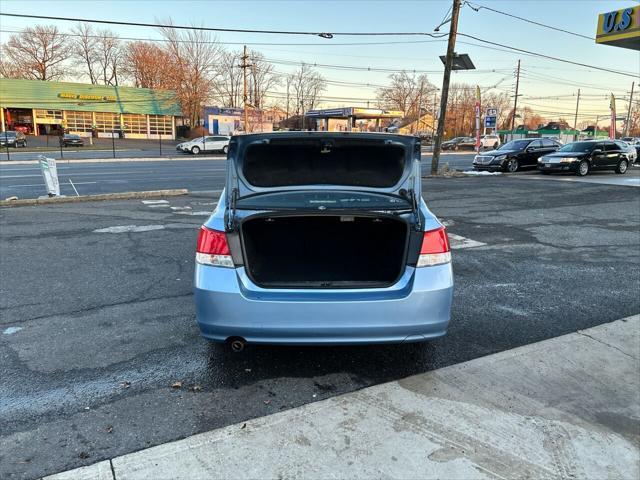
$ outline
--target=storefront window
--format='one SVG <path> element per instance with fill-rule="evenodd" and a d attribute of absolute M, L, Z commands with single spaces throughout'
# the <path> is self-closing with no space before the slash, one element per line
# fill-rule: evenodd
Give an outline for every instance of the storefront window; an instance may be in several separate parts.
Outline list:
<path fill-rule="evenodd" d="M 78 132 L 91 132 L 92 122 L 93 121 L 91 112 L 86 112 L 66 111 L 66 124 L 69 131 Z"/>
<path fill-rule="evenodd" d="M 120 126 L 120 121 L 119 114 L 113 113 L 106 113 L 98 112 L 95 114 L 96 120 L 96 127 L 99 132 L 113 132 L 117 129 L 115 128 Z"/>
<path fill-rule="evenodd" d="M 172 116 L 153 115 L 149 115 L 150 130 L 150 134 L 172 135 Z"/>
<path fill-rule="evenodd" d="M 147 124 L 145 115 L 129 114 L 125 114 L 123 117 L 124 126 L 123 124 L 123 130 L 125 133 L 136 134 L 147 134 Z"/>
<path fill-rule="evenodd" d="M 58 120 L 61 122 L 63 118 L 62 110 L 45 110 L 38 109 L 36 112 L 36 118 L 43 120 Z"/>

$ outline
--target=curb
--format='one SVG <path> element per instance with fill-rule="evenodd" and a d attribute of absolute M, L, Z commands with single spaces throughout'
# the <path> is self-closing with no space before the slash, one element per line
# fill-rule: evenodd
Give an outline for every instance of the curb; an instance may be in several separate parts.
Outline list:
<path fill-rule="evenodd" d="M 169 196 L 179 196 L 186 195 L 190 192 L 186 189 L 170 189 L 166 190 L 158 190 L 134 192 L 129 192 L 115 193 L 69 197 L 58 197 L 31 199 L 5 200 L 0 200 L 0 207 L 8 207 L 31 206 L 47 204 L 68 203 L 73 203 L 110 200 L 121 200 L 147 198 Z"/>
<path fill-rule="evenodd" d="M 196 160 L 202 161 L 207 160 L 226 160 L 226 156 L 221 156 L 188 156 L 170 157 L 136 157 L 100 159 L 56 159 L 56 163 L 59 165 L 71 164 L 96 163 L 117 163 L 121 162 L 125 163 L 130 162 L 157 162 L 183 160 L 191 161 Z M 0 165 L 37 165 L 39 160 L 17 160 L 15 161 L 1 160 Z"/>

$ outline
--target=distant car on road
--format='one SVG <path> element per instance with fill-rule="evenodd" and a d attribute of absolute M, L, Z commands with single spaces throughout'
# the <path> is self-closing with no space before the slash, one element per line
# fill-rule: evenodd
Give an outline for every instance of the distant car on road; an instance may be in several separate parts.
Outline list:
<path fill-rule="evenodd" d="M 485 135 L 481 137 L 480 142 L 480 147 L 483 148 L 487 148 L 496 149 L 500 146 L 501 142 L 499 136 L 497 135 Z"/>
<path fill-rule="evenodd" d="M 74 146 L 79 147 L 84 146 L 84 141 L 79 135 L 75 134 L 64 134 L 59 141 L 61 146 L 66 147 L 70 146 Z"/>
<path fill-rule="evenodd" d="M 25 134 L 19 131 L 6 131 L 0 133 L 0 146 L 7 147 L 5 146 L 16 147 L 27 147 L 27 142 Z"/>
<path fill-rule="evenodd" d="M 635 151 L 631 152 L 631 147 L 619 141 L 595 141 L 591 140 L 570 143 L 564 146 L 556 152 L 542 157 L 538 161 L 538 169 L 543 173 L 547 174 L 553 172 L 573 172 L 580 176 L 585 176 L 592 170 L 613 170 L 617 173 L 622 174 L 626 173 L 628 167 L 635 159 Z"/>
<path fill-rule="evenodd" d="M 456 137 L 441 144 L 441 150 L 460 150 L 464 149 L 473 150 L 475 147 L 475 139 L 472 137 Z"/>
<path fill-rule="evenodd" d="M 513 140 L 503 145 L 497 149 L 476 155 L 473 161 L 474 170 L 499 171 L 513 173 L 524 167 L 536 167 L 538 158 L 544 155 L 554 152 L 560 148 L 561 144 L 554 140 L 547 138 L 533 138 L 527 139 Z"/>
<path fill-rule="evenodd" d="M 422 342 L 445 334 L 450 317 L 453 288 L 450 247 L 444 226 L 427 208 L 421 197 L 419 140 L 414 136 L 380 133 L 297 132 L 271 133 L 236 135 L 230 140 L 234 155 L 227 163 L 226 185 L 216 209 L 200 230 L 196 251 L 195 284 L 196 319 L 205 338 L 218 342 L 228 342 L 234 350 L 242 350 L 245 343 L 290 344 L 364 344 Z"/>
<path fill-rule="evenodd" d="M 191 153 L 195 155 L 206 152 L 221 152 L 225 154 L 228 152 L 230 137 L 228 136 L 217 135 L 215 136 L 209 136 L 199 137 L 189 141 L 181 143 L 176 146 L 176 149 L 185 153 Z"/>

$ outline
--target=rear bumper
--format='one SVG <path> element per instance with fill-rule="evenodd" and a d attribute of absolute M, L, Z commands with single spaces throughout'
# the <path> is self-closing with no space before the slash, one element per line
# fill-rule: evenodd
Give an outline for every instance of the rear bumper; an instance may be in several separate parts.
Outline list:
<path fill-rule="evenodd" d="M 382 289 L 324 290 L 288 290 L 262 289 L 251 282 L 242 268 L 234 269 L 196 265 L 195 278 L 195 297 L 197 321 L 203 336 L 211 340 L 222 342 L 231 337 L 241 337 L 250 343 L 318 345 L 416 342 L 445 335 L 450 318 L 453 288 L 451 264 L 437 266 L 415 269 L 408 266 L 401 280 L 392 287 Z"/>

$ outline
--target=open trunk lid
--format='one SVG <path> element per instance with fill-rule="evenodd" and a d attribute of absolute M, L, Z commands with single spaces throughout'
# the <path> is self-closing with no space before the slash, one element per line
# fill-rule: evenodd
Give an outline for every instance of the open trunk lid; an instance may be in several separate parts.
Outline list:
<path fill-rule="evenodd" d="M 317 191 L 367 192 L 404 199 L 408 207 L 417 213 L 420 196 L 420 141 L 415 137 L 377 133 L 302 132 L 279 132 L 233 136 L 229 146 L 226 190 L 226 201 L 231 211 L 228 217 L 228 227 L 233 225 L 236 206 L 239 200 L 254 197 L 252 203 L 255 209 L 260 203 L 259 196 L 276 192 Z"/>

